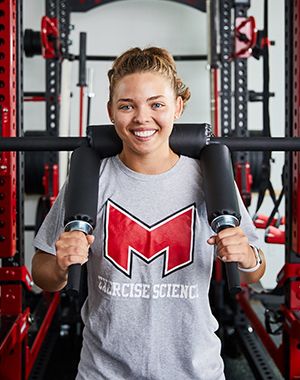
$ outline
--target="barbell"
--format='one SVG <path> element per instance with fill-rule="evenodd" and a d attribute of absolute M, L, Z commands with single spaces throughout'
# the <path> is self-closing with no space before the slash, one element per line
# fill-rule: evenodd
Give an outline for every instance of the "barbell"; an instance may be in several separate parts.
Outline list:
<path fill-rule="evenodd" d="M 170 146 L 175 152 L 192 157 L 199 157 L 201 151 L 204 146 L 212 144 L 224 144 L 232 151 L 300 151 L 300 138 L 292 137 L 214 137 L 210 125 L 205 123 L 199 124 L 175 124 L 170 139 Z M 115 131 L 114 125 L 94 125 L 87 127 L 87 132 L 86 137 L 60 137 L 48 136 L 16 137 L 2 137 L 0 140 L 0 151 L 72 151 L 83 145 L 87 145 L 97 150 L 102 157 L 108 157 L 118 154 L 122 148 L 122 143 Z"/>

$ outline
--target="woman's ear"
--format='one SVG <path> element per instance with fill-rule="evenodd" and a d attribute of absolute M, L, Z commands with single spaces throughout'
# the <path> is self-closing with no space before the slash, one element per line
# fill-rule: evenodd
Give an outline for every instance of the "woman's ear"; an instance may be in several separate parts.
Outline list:
<path fill-rule="evenodd" d="M 111 103 L 109 102 L 107 102 L 107 111 L 110 119 L 113 124 L 114 122 L 114 120 L 112 114 L 112 110 Z"/>
<path fill-rule="evenodd" d="M 183 100 L 181 96 L 178 96 L 176 100 L 176 105 L 174 118 L 177 119 L 180 117 L 183 111 L 184 105 Z"/>

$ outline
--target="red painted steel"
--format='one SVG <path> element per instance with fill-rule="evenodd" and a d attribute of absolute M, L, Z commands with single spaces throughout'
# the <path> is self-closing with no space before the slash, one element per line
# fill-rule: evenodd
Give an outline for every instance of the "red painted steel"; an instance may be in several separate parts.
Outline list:
<path fill-rule="evenodd" d="M 23 358 L 23 354 L 22 345 L 27 342 L 28 330 L 30 325 L 29 320 L 29 307 L 24 312 L 15 317 L 15 321 L 12 317 L 12 323 L 10 324 L 10 328 L 7 334 L 2 342 L 0 342 L 0 355 L 1 359 L 0 364 L 0 378 L 7 380 L 20 380 L 24 378 L 23 373 L 23 368 L 22 364 Z"/>
<path fill-rule="evenodd" d="M 44 173 L 43 178 L 42 180 L 45 193 L 44 192 L 45 196 L 49 197 L 51 206 L 52 206 L 59 192 L 59 168 L 57 164 L 50 165 L 46 164 L 44 167 Z"/>
<path fill-rule="evenodd" d="M 299 334 L 295 335 L 295 328 L 291 328 L 291 324 L 296 325 L 299 329 L 300 295 L 300 283 L 298 278 L 290 278 L 290 280 L 286 288 L 287 298 L 286 307 L 290 309 L 285 311 L 285 317 L 284 326 L 288 333 L 284 337 L 284 349 L 288 354 L 288 358 L 286 364 L 288 380 L 300 379 L 300 338 Z M 300 55 L 300 0 L 294 0 L 293 5 L 293 87 L 293 113 L 293 127 L 292 136 L 296 138 L 300 136 Z M 292 218 L 292 237 L 291 251 L 289 254 L 290 259 L 295 261 L 295 257 L 300 255 L 300 152 L 292 152 L 292 182 L 291 186 L 292 206 L 290 211 Z M 293 270 L 297 273 L 297 277 L 299 276 L 300 267 L 300 263 L 288 264 L 293 266 Z M 296 318 L 297 322 L 293 319 Z"/>
<path fill-rule="evenodd" d="M 54 164 L 52 167 L 52 177 L 53 182 L 52 183 L 52 193 L 53 193 L 51 201 L 53 205 L 53 203 L 57 196 L 59 192 L 59 168 L 57 164 Z"/>
<path fill-rule="evenodd" d="M 251 188 L 253 181 L 253 179 L 249 162 L 243 163 L 239 163 L 239 162 L 235 164 L 235 179 L 244 203 L 247 207 L 250 206 L 251 202 Z"/>
<path fill-rule="evenodd" d="M 252 16 L 247 17 L 249 18 L 239 17 L 236 18 L 235 39 L 235 49 L 234 58 L 248 58 L 252 53 L 252 48 L 256 45 L 257 37 L 257 31 L 255 18 Z"/>
<path fill-rule="evenodd" d="M 269 243 L 270 244 L 285 244 L 285 231 L 278 228 L 279 227 L 272 226 L 270 226 L 266 229 L 265 234 L 265 242 Z"/>
<path fill-rule="evenodd" d="M 84 87 L 82 86 L 80 86 L 79 102 L 80 104 L 79 111 L 79 136 L 82 137 L 83 135 L 83 122 L 84 104 Z"/>
<path fill-rule="evenodd" d="M 299 119 L 300 115 L 299 111 L 300 107 L 300 69 L 299 71 L 300 63 L 300 30 L 299 26 L 300 18 L 300 1 L 296 0 L 294 3 L 294 63 L 293 71 L 294 81 L 294 93 L 293 100 L 294 98 L 293 111 L 293 137 L 300 137 L 300 121 Z M 293 179 L 293 188 L 292 201 L 293 207 L 291 211 L 293 220 L 292 227 L 292 249 L 296 252 L 300 253 L 300 179 L 300 156 L 299 152 L 293 152 L 293 171 L 292 175 Z"/>
<path fill-rule="evenodd" d="M 27 290 L 32 290 L 32 287 L 33 283 L 31 275 L 28 270 L 26 266 L 22 266 L 18 267 L 4 267 L 0 268 L 0 284 L 11 282 L 15 282 L 16 283 L 18 282 L 24 285 Z M 1 302 L 0 300 L 0 304 L 1 306 Z"/>
<path fill-rule="evenodd" d="M 61 57 L 61 46 L 59 36 L 58 21 L 56 18 L 52 18 L 47 16 L 43 16 L 41 22 L 41 32 L 42 50 L 42 54 L 45 59 L 55 59 Z"/>
<path fill-rule="evenodd" d="M 46 101 L 46 98 L 42 96 L 26 96 L 28 97 L 24 97 L 23 100 L 25 102 L 42 102 Z"/>
<path fill-rule="evenodd" d="M 17 94 L 16 77 L 17 69 L 16 65 L 17 59 L 17 4 L 16 0 L 8 0 L 0 2 L 0 102 L 0 137 L 15 137 L 17 128 L 17 120 L 16 104 Z M 8 380 L 17 380 L 22 379 L 23 373 L 23 364 L 22 366 L 23 352 L 22 341 L 27 335 L 27 318 L 28 310 L 23 313 L 22 284 L 7 283 L 0 286 L 0 305 L 1 327 L 3 339 L 1 343 L 0 378 Z M 15 152 L 0 152 L 0 257 L 3 258 L 13 257 L 16 253 L 17 247 L 17 228 L 16 224 L 17 214 L 17 208 L 16 204 L 17 190 L 16 165 L 17 161 Z M 6 325 L 5 320 L 8 324 L 11 327 L 5 336 L 3 330 Z M 8 273 L 1 273 L 5 276 Z"/>
<path fill-rule="evenodd" d="M 269 220 L 269 215 L 261 214 L 256 214 L 254 219 L 253 220 L 255 227 L 261 229 L 265 229 L 267 228 L 267 224 Z M 274 217 L 270 222 L 269 226 L 270 225 L 273 226 L 278 227 L 281 225 L 285 225 L 285 217 L 280 217 L 279 219 Z"/>
<path fill-rule="evenodd" d="M 8 0 L 0 3 L 0 25 L 3 25 L 0 29 L 0 37 L 2 40 L 0 47 L 0 101 L 1 123 L 0 136 L 7 137 L 16 137 L 16 0 Z M 0 258 L 15 256 L 16 250 L 16 152 L 2 152 L 0 155 Z"/>
<path fill-rule="evenodd" d="M 28 330 L 30 326 L 30 310 L 27 306 L 24 312 L 24 289 L 31 292 L 32 286 L 32 278 L 25 266 L 13 267 L 0 267 L 0 324 L 2 340 L 0 342 L 0 379 L 15 380 L 27 379 L 52 320 L 60 298 L 59 294 L 49 295 L 49 306 L 32 347 L 28 347 Z M 0 54 L 0 137 L 16 137 L 16 102 L 17 94 L 16 81 L 17 43 L 16 39 L 17 31 L 17 0 L 7 0 L 0 3 Z M 17 191 L 16 166 L 16 152 L 1 152 L 0 157 L 0 257 L 5 258 L 14 256 L 16 252 L 16 215 L 17 211 L 16 200 Z M 54 188 L 57 196 L 58 189 L 57 168 L 54 168 Z"/>
<path fill-rule="evenodd" d="M 279 287 L 283 287 L 286 283 L 287 280 L 291 279 L 295 279 L 300 278 L 300 268 L 298 264 L 285 263 L 285 264 L 278 274 L 277 277 L 277 282 Z"/>

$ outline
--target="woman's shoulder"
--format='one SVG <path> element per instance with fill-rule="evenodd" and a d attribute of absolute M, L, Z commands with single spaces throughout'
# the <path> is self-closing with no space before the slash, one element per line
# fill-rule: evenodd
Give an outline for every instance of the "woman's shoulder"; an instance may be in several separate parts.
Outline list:
<path fill-rule="evenodd" d="M 185 155 L 182 155 L 181 158 L 186 165 L 188 165 L 196 167 L 200 169 L 200 159 L 193 158 Z"/>
<path fill-rule="evenodd" d="M 114 165 L 114 161 L 116 161 L 116 156 L 112 156 L 110 157 L 106 157 L 101 159 L 100 167 L 100 171 L 108 168 L 113 165 Z"/>
<path fill-rule="evenodd" d="M 118 175 L 122 172 L 122 168 L 120 162 L 120 160 L 117 155 L 116 156 L 112 156 L 103 158 L 101 160 L 99 174 L 100 177 L 106 176 L 110 177 L 114 175 Z"/>

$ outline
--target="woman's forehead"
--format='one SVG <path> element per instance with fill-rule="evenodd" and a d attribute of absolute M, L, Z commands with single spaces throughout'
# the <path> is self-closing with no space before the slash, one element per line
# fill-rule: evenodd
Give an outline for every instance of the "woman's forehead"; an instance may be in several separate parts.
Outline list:
<path fill-rule="evenodd" d="M 148 97 L 153 96 L 162 95 L 166 96 L 173 95 L 174 92 L 171 80 L 164 75 L 154 72 L 145 72 L 141 73 L 136 73 L 127 75 L 120 79 L 116 84 L 115 93 L 116 97 L 131 96 L 140 94 Z"/>

